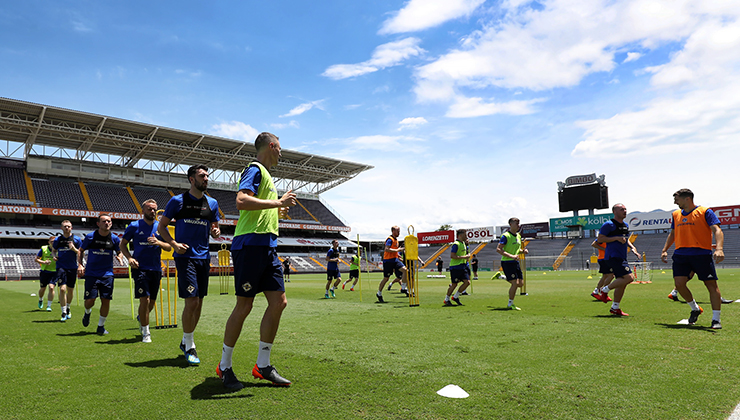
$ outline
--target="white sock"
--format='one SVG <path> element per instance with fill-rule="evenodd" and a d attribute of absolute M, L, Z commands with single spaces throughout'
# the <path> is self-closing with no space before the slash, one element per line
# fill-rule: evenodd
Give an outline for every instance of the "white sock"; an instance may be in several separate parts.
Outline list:
<path fill-rule="evenodd" d="M 234 347 L 230 347 L 223 343 L 222 352 L 222 356 L 220 364 L 220 367 L 222 370 L 232 368 L 232 358 Z"/>
<path fill-rule="evenodd" d="M 721 310 L 713 310 L 712 320 L 715 321 L 720 321 L 720 316 Z"/>
<path fill-rule="evenodd" d="M 183 337 L 182 342 L 184 343 L 186 350 L 188 350 L 192 348 L 195 348 L 194 337 L 194 333 L 192 332 L 190 333 L 183 333 Z"/>
<path fill-rule="evenodd" d="M 450 296 L 448 295 L 446 295 L 444 300 L 445 302 L 449 302 L 450 300 Z"/>
<path fill-rule="evenodd" d="M 689 306 L 691 307 L 692 311 L 696 311 L 700 310 L 698 305 L 695 300 L 690 301 L 692 302 L 688 302 Z"/>
<path fill-rule="evenodd" d="M 85 310 L 85 314 L 90 314 L 92 310 L 92 308 L 86 308 Z"/>
<path fill-rule="evenodd" d="M 602 290 L 601 288 L 602 293 L 608 294 L 608 293 L 610 290 L 609 285 L 605 285 L 607 286 L 602 287 Z"/>
<path fill-rule="evenodd" d="M 613 302 L 612 306 L 611 308 L 616 310 L 620 308 L 620 303 L 618 302 Z"/>
<path fill-rule="evenodd" d="M 150 335 L 149 327 L 147 324 L 146 326 L 142 326 L 141 329 L 142 335 Z"/>
<path fill-rule="evenodd" d="M 458 291 L 456 291 L 455 295 L 454 293 L 454 298 L 457 299 L 459 298 L 460 292 Z"/>
<path fill-rule="evenodd" d="M 594 289 L 593 294 L 598 294 L 599 292 L 599 291 L 598 287 Z"/>
<path fill-rule="evenodd" d="M 673 290 L 670 294 L 673 296 L 677 296 L 678 292 L 677 293 L 677 289 L 673 289 Z"/>
<path fill-rule="evenodd" d="M 376 294 L 377 296 L 382 297 L 382 292 L 378 291 Z"/>
<path fill-rule="evenodd" d="M 262 368 L 266 367 L 270 365 L 270 354 L 272 346 L 272 343 L 267 343 L 260 341 L 259 344 L 259 348 L 257 360 L 257 364 L 258 368 Z"/>
<path fill-rule="evenodd" d="M 514 299 L 509 299 L 508 304 L 508 306 L 512 306 L 514 301 L 512 300 Z"/>
<path fill-rule="evenodd" d="M 99 318 L 99 321 L 98 326 L 104 326 L 104 324 L 106 320 L 107 317 L 105 317 L 101 315 Z"/>
<path fill-rule="evenodd" d="M 48 300 L 47 306 L 50 307 L 52 306 L 53 302 L 52 300 Z"/>

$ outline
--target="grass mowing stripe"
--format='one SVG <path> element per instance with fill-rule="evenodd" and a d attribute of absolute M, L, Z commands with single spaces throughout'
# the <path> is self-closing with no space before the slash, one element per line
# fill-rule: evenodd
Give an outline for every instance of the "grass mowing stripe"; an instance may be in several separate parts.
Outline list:
<path fill-rule="evenodd" d="M 202 366 L 188 368 L 178 347 L 182 329 L 152 330 L 153 344 L 141 344 L 136 321 L 132 321 L 127 280 L 118 280 L 106 327 L 111 333 L 103 338 L 94 334 L 99 312 L 95 307 L 89 328 L 81 327 L 82 308 L 72 305 L 73 319 L 61 324 L 57 304 L 51 313 L 36 309 L 38 282 L 0 282 L 3 298 L 0 343 L 5 359 L 0 372 L 4 387 L 2 418 L 130 418 L 136 416 L 171 418 L 420 418 L 592 418 L 725 419 L 740 400 L 736 351 L 740 342 L 740 304 L 722 306 L 723 331 L 709 330 L 711 311 L 706 290 L 698 280 L 689 284 L 705 311 L 695 327 L 678 326 L 675 321 L 688 317 L 688 306 L 666 299 L 672 285 L 670 275 L 656 271 L 653 285 L 629 285 L 621 307 L 632 316 L 620 319 L 608 315 L 609 306 L 588 296 L 596 282 L 582 272 L 528 273 L 528 296 L 515 297 L 522 311 L 505 311 L 507 284 L 504 280 L 476 280 L 473 295 L 460 297 L 465 307 L 441 307 L 448 280 L 421 278 L 421 307 L 409 308 L 407 298 L 396 291 L 383 291 L 388 304 L 375 304 L 374 294 L 380 277 L 377 273 L 364 283 L 361 303 L 359 291 L 337 290 L 337 299 L 324 299 L 324 275 L 294 275 L 286 285 L 289 301 L 273 351 L 272 363 L 295 384 L 287 389 L 271 387 L 252 378 L 249 372 L 256 359 L 259 321 L 266 305 L 260 296 L 246 322 L 234 356 L 235 374 L 247 385 L 243 391 L 226 393 L 214 373 L 220 356 L 224 324 L 233 306 L 235 296 L 217 296 L 218 285 L 214 278 L 195 337 Z M 725 297 L 740 297 L 740 288 L 735 279 L 740 270 L 720 270 L 720 286 Z M 463 400 L 445 399 L 434 392 L 452 382 L 472 395 Z"/>

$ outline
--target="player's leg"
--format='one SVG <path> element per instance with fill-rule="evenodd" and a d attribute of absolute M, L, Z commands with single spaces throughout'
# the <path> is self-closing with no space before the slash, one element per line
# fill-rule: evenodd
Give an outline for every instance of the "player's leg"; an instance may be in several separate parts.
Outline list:
<path fill-rule="evenodd" d="M 710 295 L 710 298 L 712 309 L 713 310 L 711 327 L 714 329 L 721 329 L 720 317 L 722 300 L 720 290 L 716 280 L 705 280 L 704 283 Z"/>
<path fill-rule="evenodd" d="M 464 276 L 457 291 L 452 298 L 452 300 L 459 306 L 464 305 L 460 302 L 459 297 L 467 288 L 470 284 L 469 276 L 465 270 L 464 275 Z"/>
<path fill-rule="evenodd" d="M 53 284 L 49 284 L 49 292 L 47 298 L 47 311 L 50 311 L 52 306 L 55 294 L 55 285 Z M 62 302 L 63 296 L 63 292 L 60 292 L 60 296 L 59 298 L 60 302 Z"/>
<path fill-rule="evenodd" d="M 325 287 L 325 298 L 328 299 L 330 298 L 329 294 L 329 290 L 331 286 L 331 283 L 333 279 L 330 272 L 327 271 L 327 279 Z"/>
<path fill-rule="evenodd" d="M 221 360 L 217 366 L 217 373 L 223 384 L 227 389 L 237 390 L 243 388 L 243 384 L 237 379 L 233 371 L 233 356 L 234 348 L 240 336 L 243 326 L 245 320 L 252 310 L 254 297 L 237 296 L 237 301 L 233 310 L 226 323 L 224 337 Z"/>
<path fill-rule="evenodd" d="M 454 275 L 455 274 L 451 273 L 451 277 L 452 277 L 450 285 L 448 287 L 444 300 L 443 304 L 446 306 L 452 306 L 451 299 L 451 297 L 457 286 L 457 280 Z"/>
<path fill-rule="evenodd" d="M 84 287 L 85 291 L 84 294 L 85 298 L 84 303 L 84 314 L 82 319 L 82 323 L 85 328 L 89 325 L 91 314 L 92 309 L 94 305 L 98 295 L 98 291 L 95 285 L 96 285 L 95 278 L 91 277 L 84 277 Z"/>

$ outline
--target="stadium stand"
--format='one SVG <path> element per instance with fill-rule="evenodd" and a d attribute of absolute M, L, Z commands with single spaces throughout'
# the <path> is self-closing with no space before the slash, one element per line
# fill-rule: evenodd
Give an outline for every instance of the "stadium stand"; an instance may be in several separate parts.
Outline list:
<path fill-rule="evenodd" d="M 125 187 L 113 184 L 102 184 L 87 182 L 85 186 L 87 190 L 94 210 L 98 211 L 115 212 L 138 213 L 139 212 Z"/>
<path fill-rule="evenodd" d="M 24 171 L 21 169 L 4 167 L 0 166 L 0 176 L 3 180 L 3 188 L 0 192 L 0 198 L 14 200 L 28 200 L 28 193 L 25 181 Z"/>
<path fill-rule="evenodd" d="M 77 182 L 70 179 L 47 179 L 39 178 L 37 174 L 32 177 L 32 183 L 36 196 L 37 205 L 41 207 L 60 208 L 79 210 L 86 210 L 87 208 L 84 197 Z"/>
<path fill-rule="evenodd" d="M 330 210 L 319 200 L 305 199 L 300 199 L 301 203 L 305 206 L 307 211 L 311 214 L 323 224 L 334 226 L 345 226 L 345 224 Z"/>
<path fill-rule="evenodd" d="M 214 198 L 218 201 L 221 211 L 225 214 L 234 216 L 238 216 L 239 212 L 236 206 L 236 191 L 229 191 L 212 189 L 208 189 L 207 194 Z"/>
<path fill-rule="evenodd" d="M 137 202 L 140 204 L 148 199 L 154 199 L 157 203 L 159 209 L 164 209 L 164 208 L 171 197 L 171 195 L 166 189 L 162 188 L 158 189 L 154 188 L 140 187 L 131 187 L 132 190 L 137 199 Z"/>

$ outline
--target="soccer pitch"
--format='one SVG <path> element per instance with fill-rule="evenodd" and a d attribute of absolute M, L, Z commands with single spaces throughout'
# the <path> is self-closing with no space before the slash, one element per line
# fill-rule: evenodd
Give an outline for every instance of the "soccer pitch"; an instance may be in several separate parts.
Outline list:
<path fill-rule="evenodd" d="M 234 371 L 246 387 L 234 393 L 225 392 L 214 370 L 220 358 L 224 326 L 235 299 L 233 295 L 220 296 L 217 278 L 213 277 L 195 338 L 202 365 L 190 368 L 178 348 L 182 329 L 152 329 L 153 344 L 141 344 L 137 321 L 131 319 L 128 279 L 117 280 L 105 337 L 96 335 L 99 301 L 93 311 L 89 328 L 81 327 L 82 307 L 72 305 L 72 319 L 62 324 L 57 302 L 52 313 L 37 309 L 38 281 L 0 282 L 3 298 L 0 340 L 4 362 L 0 368 L 3 391 L 1 419 L 161 418 L 268 418 L 319 419 L 350 418 L 655 419 L 726 419 L 740 400 L 738 349 L 740 345 L 740 303 L 723 305 L 721 330 L 710 330 L 711 311 L 706 290 L 698 279 L 688 283 L 705 312 L 694 327 L 675 324 L 690 314 L 687 305 L 666 299 L 673 286 L 669 271 L 655 270 L 652 284 L 629 285 L 621 305 L 629 318 L 609 316 L 609 306 L 589 297 L 598 279 L 587 279 L 588 272 L 528 273 L 528 296 L 517 296 L 515 302 L 522 311 L 505 311 L 508 282 L 490 279 L 490 272 L 473 282 L 472 295 L 460 297 L 465 306 L 442 307 L 448 280 L 420 278 L 420 307 L 411 308 L 397 286 L 383 294 L 388 304 L 376 304 L 374 295 L 381 274 L 363 274 L 362 291 L 337 290 L 335 299 L 324 299 L 325 275 L 294 275 L 286 285 L 288 302 L 272 353 L 272 363 L 294 385 L 281 389 L 253 379 L 249 373 L 256 359 L 259 322 L 266 305 L 263 297 L 258 295 L 252 315 L 247 319 L 234 355 Z M 720 286 L 724 297 L 740 299 L 740 270 L 719 270 Z M 458 385 L 471 395 L 466 399 L 447 399 L 435 393 L 448 384 Z"/>

